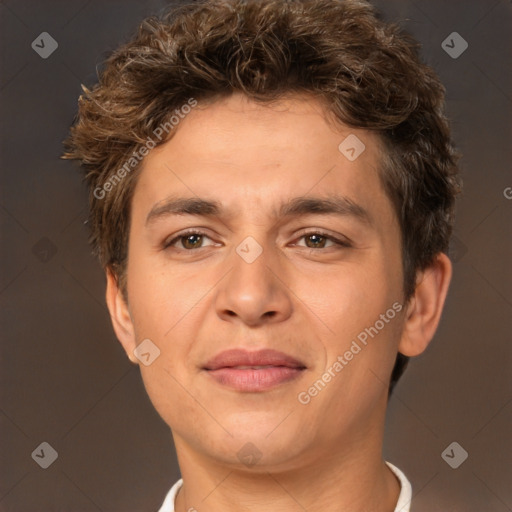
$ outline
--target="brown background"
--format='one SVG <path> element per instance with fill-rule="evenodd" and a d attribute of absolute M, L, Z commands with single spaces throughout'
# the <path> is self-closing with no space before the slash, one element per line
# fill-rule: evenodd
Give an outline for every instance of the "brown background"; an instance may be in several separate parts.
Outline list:
<path fill-rule="evenodd" d="M 1 322 L 1 456 L 0 510 L 13 512 L 58 511 L 156 511 L 169 487 L 180 477 L 169 431 L 152 407 L 143 388 L 138 369 L 130 364 L 113 334 L 104 301 L 104 277 L 86 242 L 86 196 L 76 165 L 58 160 L 62 142 L 75 114 L 81 84 L 93 85 L 96 65 L 133 31 L 143 17 L 158 12 L 168 1 L 65 1 L 5 0 L 0 4 L 1 72 L 0 82 L 2 131 L 0 215 L 2 243 L 0 282 Z M 510 378 L 512 283 L 510 276 L 512 202 L 503 193 L 512 183 L 511 166 L 512 54 L 512 2 L 504 0 L 456 1 L 380 1 L 376 2 L 386 19 L 397 20 L 423 43 L 423 57 L 438 71 L 447 89 L 447 106 L 457 144 L 464 154 L 462 162 L 465 191 L 460 201 L 453 245 L 454 277 L 439 331 L 426 353 L 413 361 L 390 401 L 384 455 L 405 472 L 413 484 L 413 512 L 459 511 L 476 512 L 503 512 L 512 510 L 510 419 Z M 58 459 L 45 471 L 35 463 L 30 454 L 44 440 L 58 451 Z M 447 466 L 440 453 L 455 440 L 470 454 L 458 470 Z M 461 34 L 470 46 L 458 59 L 452 59 L 440 45 L 453 30 Z M 42 59 L 30 45 L 45 30 L 60 44 L 48 59 Z"/>

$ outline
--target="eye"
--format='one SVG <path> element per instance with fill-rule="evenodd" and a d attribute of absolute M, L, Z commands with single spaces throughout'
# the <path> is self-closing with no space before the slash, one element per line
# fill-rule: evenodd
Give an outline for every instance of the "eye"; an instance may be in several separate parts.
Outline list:
<path fill-rule="evenodd" d="M 174 247 L 179 250 L 190 251 L 203 248 L 202 242 L 206 239 L 212 240 L 203 232 L 195 230 L 190 230 L 179 234 L 170 240 L 166 240 L 163 244 L 164 249 Z M 351 247 L 351 245 L 348 241 L 339 239 L 320 231 L 314 231 L 312 232 L 304 233 L 297 240 L 306 239 L 306 244 L 304 247 L 311 249 L 323 249 L 331 247 Z M 327 242 L 331 242 L 331 246 L 325 246 Z M 181 244 L 181 247 L 176 247 L 177 243 Z M 293 244 L 298 246 L 298 244 Z"/>
<path fill-rule="evenodd" d="M 181 247 L 177 247 L 178 250 L 190 250 L 202 248 L 201 245 L 204 238 L 209 238 L 205 233 L 195 230 L 190 230 L 185 232 L 178 235 L 170 240 L 166 240 L 163 245 L 163 249 L 168 248 L 173 246 L 177 243 L 181 243 Z"/>
<path fill-rule="evenodd" d="M 326 242 L 331 242 L 332 244 L 330 247 L 340 246 L 338 247 L 350 247 L 351 245 L 348 241 L 339 239 L 328 234 L 320 231 L 315 231 L 302 234 L 299 239 L 305 239 L 306 243 L 305 247 L 312 249 L 320 249 L 329 248 L 329 246 L 325 247 Z"/>

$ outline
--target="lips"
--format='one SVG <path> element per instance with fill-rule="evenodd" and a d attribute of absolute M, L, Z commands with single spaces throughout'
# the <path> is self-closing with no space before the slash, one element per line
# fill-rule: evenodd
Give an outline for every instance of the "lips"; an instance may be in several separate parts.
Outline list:
<path fill-rule="evenodd" d="M 251 393 L 260 393 L 269 391 L 297 379 L 302 375 L 306 367 L 301 361 L 284 353 L 269 349 L 252 352 L 241 349 L 234 349 L 222 352 L 209 361 L 203 369 L 207 371 L 207 375 L 222 386 L 238 392 Z"/>
<path fill-rule="evenodd" d="M 242 349 L 231 349 L 220 353 L 211 359 L 205 364 L 204 369 L 212 371 L 218 370 L 223 368 L 244 369 L 260 369 L 275 367 L 283 367 L 295 369 L 305 369 L 306 365 L 294 357 L 278 351 L 270 349 L 264 349 L 252 352 Z"/>

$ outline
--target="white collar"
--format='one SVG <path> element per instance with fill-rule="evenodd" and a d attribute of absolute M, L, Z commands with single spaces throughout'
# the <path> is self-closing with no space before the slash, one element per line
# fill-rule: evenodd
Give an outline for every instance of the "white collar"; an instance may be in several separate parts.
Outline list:
<path fill-rule="evenodd" d="M 410 512 L 410 505 L 412 497 L 412 490 L 411 485 L 407 478 L 402 471 L 392 464 L 388 462 L 385 462 L 398 479 L 401 486 L 401 490 L 394 512 Z M 175 512 L 174 506 L 176 497 L 179 490 L 183 484 L 183 480 L 179 479 L 172 487 L 169 491 L 161 507 L 158 512 Z"/>

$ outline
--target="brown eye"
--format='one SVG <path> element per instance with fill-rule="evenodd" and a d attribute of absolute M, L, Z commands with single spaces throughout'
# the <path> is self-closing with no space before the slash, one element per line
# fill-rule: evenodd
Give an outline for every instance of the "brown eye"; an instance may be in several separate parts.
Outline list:
<path fill-rule="evenodd" d="M 306 245 L 311 248 L 324 248 L 325 246 L 325 242 L 329 239 L 326 239 L 328 238 L 318 234 L 310 234 L 312 235 L 307 235 L 303 237 L 306 241 Z M 307 242 L 308 240 L 312 242 L 311 246 L 310 244 L 309 246 Z"/>
<path fill-rule="evenodd" d="M 320 249 L 339 248 L 343 248 L 351 247 L 351 244 L 347 241 L 340 239 L 334 237 L 326 233 L 318 232 L 309 232 L 301 235 L 299 239 L 303 239 L 306 241 L 304 247 L 311 249 Z M 325 244 L 330 242 L 330 246 Z"/>
<path fill-rule="evenodd" d="M 194 234 L 191 234 L 179 237 L 182 241 L 182 245 L 183 245 L 185 249 L 194 249 L 200 247 L 202 240 L 202 236 L 204 235 Z"/>
<path fill-rule="evenodd" d="M 166 241 L 162 244 L 164 249 L 172 247 L 176 248 L 178 250 L 185 250 L 189 251 L 203 248 L 204 239 L 210 239 L 205 233 L 196 231 L 190 231 L 188 232 L 182 233 L 168 241 Z"/>

